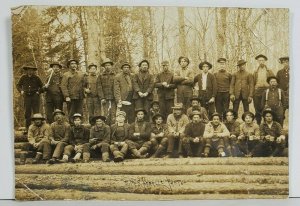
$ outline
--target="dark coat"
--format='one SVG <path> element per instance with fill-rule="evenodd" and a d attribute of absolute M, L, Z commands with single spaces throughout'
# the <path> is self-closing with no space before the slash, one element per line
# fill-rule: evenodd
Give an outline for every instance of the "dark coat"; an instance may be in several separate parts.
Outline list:
<path fill-rule="evenodd" d="M 254 87 L 256 85 L 258 77 L 258 70 L 257 68 L 253 74 Z M 274 74 L 272 71 L 273 70 L 267 69 L 267 78 L 275 75 Z M 267 82 L 267 79 L 266 80 Z"/>
<path fill-rule="evenodd" d="M 241 94 L 243 99 L 248 99 L 248 97 L 253 97 L 254 86 L 253 77 L 249 72 L 245 71 L 241 72 L 242 71 L 237 71 L 239 72 L 234 73 L 231 80 L 230 89 L 230 94 L 235 96 L 237 99 L 240 95 Z"/>
<path fill-rule="evenodd" d="M 147 92 L 149 93 L 147 97 L 145 97 L 149 100 L 152 100 L 153 98 L 153 94 L 152 92 L 154 88 L 154 79 L 152 74 L 147 73 L 144 79 L 142 77 L 141 73 L 137 73 L 139 74 L 135 74 L 133 78 L 133 86 L 134 90 L 133 99 L 137 99 L 140 98 L 138 94 L 138 92 L 143 92 L 143 93 Z"/>
<path fill-rule="evenodd" d="M 162 72 L 160 73 L 156 76 L 155 87 L 158 88 L 157 92 L 159 100 L 163 100 L 165 99 L 167 100 L 176 98 L 175 97 L 175 91 L 174 91 L 176 87 L 175 83 L 173 81 L 173 73 L 168 71 L 169 72 Z M 167 82 L 168 85 L 169 83 L 169 87 L 167 88 L 162 85 L 162 82 Z"/>
<path fill-rule="evenodd" d="M 206 86 L 207 96 L 208 98 L 215 97 L 217 92 L 217 86 L 216 79 L 214 75 L 210 73 L 208 73 L 207 76 L 207 88 Z M 202 74 L 203 73 L 199 74 L 194 78 L 194 83 L 198 82 L 199 89 L 199 93 L 201 92 L 202 88 Z"/>
<path fill-rule="evenodd" d="M 78 127 L 73 126 L 71 127 L 70 136 L 70 144 L 74 145 L 83 144 L 89 143 L 90 132 L 91 131 L 82 125 Z"/>
<path fill-rule="evenodd" d="M 124 101 L 130 101 L 132 100 L 133 92 L 133 75 L 130 74 L 129 76 L 131 81 L 131 87 L 130 89 L 130 85 L 127 81 L 126 78 L 125 78 L 123 73 L 120 73 L 116 75 L 114 79 L 114 95 L 116 102 L 119 102 L 120 100 Z"/>
<path fill-rule="evenodd" d="M 20 79 L 17 84 L 17 89 L 19 92 L 24 91 L 25 94 L 28 95 L 32 95 L 36 93 L 41 91 L 43 85 L 41 80 L 37 75 L 33 75 L 30 77 L 27 75 L 22 75 Z"/>
<path fill-rule="evenodd" d="M 289 87 L 289 69 L 284 69 L 286 68 L 279 70 L 277 73 L 276 77 L 277 77 L 279 81 L 278 84 L 279 88 L 280 88 L 284 91 L 288 91 Z"/>
<path fill-rule="evenodd" d="M 138 122 L 135 122 L 130 125 L 129 130 L 129 139 L 135 142 L 140 143 L 145 142 L 150 140 L 151 132 L 151 123 L 143 121 L 141 125 L 140 125 L 141 127 L 138 126 Z M 140 136 L 138 137 L 133 136 L 134 133 L 140 133 Z"/>
<path fill-rule="evenodd" d="M 89 139 L 93 141 L 91 142 L 97 143 L 104 142 L 109 144 L 110 142 L 110 127 L 108 125 L 104 125 L 104 126 L 100 128 L 96 126 L 93 126 L 90 130 L 90 137 Z"/>
<path fill-rule="evenodd" d="M 111 144 L 114 144 L 114 142 L 119 142 L 127 140 L 129 137 L 129 129 L 130 125 L 126 123 L 124 125 L 124 135 L 123 139 L 118 139 L 115 135 L 115 133 L 118 127 L 117 124 L 113 124 L 111 127 Z"/>
<path fill-rule="evenodd" d="M 100 99 L 114 100 L 114 83 L 115 73 L 113 72 L 104 72 L 104 73 L 98 76 L 97 81 L 97 85 L 98 95 Z"/>
<path fill-rule="evenodd" d="M 84 74 L 82 72 L 78 71 L 77 70 L 74 74 L 70 71 L 63 73 L 63 76 L 61 86 L 62 92 L 65 98 L 68 97 L 72 99 L 83 99 L 84 97 L 84 89 L 86 85 L 85 78 Z"/>
<path fill-rule="evenodd" d="M 205 128 L 205 124 L 201 122 L 194 124 L 196 123 L 191 122 L 187 124 L 184 131 L 184 136 L 187 137 L 193 137 L 191 138 L 199 137 L 203 137 L 204 132 Z"/>

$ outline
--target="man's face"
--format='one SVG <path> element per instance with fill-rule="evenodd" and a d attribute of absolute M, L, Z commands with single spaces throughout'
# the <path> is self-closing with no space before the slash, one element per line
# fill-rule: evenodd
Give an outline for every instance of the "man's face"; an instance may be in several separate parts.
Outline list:
<path fill-rule="evenodd" d="M 193 115 L 192 120 L 193 123 L 199 123 L 201 119 L 200 116 L 201 115 Z"/>
<path fill-rule="evenodd" d="M 182 114 L 182 110 L 180 109 L 174 109 L 173 111 L 175 116 L 180 116 Z"/>
<path fill-rule="evenodd" d="M 196 100 L 192 100 L 191 104 L 193 108 L 194 106 L 194 108 L 198 106 L 199 106 L 199 102 Z"/>
<path fill-rule="evenodd" d="M 220 123 L 220 117 L 218 116 L 214 116 L 212 119 L 212 124 L 216 126 L 218 126 Z"/>
<path fill-rule="evenodd" d="M 75 126 L 80 126 L 81 124 L 81 118 L 77 117 L 75 117 L 73 121 Z"/>
<path fill-rule="evenodd" d="M 183 57 L 180 61 L 180 65 L 182 68 L 186 68 L 188 65 L 188 61 L 184 58 Z"/>
<path fill-rule="evenodd" d="M 272 114 L 268 113 L 265 115 L 265 121 L 268 122 L 272 122 L 273 121 L 273 117 Z"/>
<path fill-rule="evenodd" d="M 104 125 L 104 121 L 101 119 L 97 119 L 96 122 L 96 126 L 98 127 L 102 127 Z"/>
<path fill-rule="evenodd" d="M 218 63 L 219 70 L 225 70 L 226 68 L 226 62 L 224 61 L 222 61 Z"/>
<path fill-rule="evenodd" d="M 57 113 L 54 118 L 56 122 L 60 122 L 63 121 L 63 115 L 61 113 Z"/>
<path fill-rule="evenodd" d="M 164 72 L 165 72 L 169 70 L 169 64 L 165 64 L 163 65 L 162 66 Z"/>
<path fill-rule="evenodd" d="M 245 70 L 246 64 L 242 64 L 244 65 L 240 65 L 239 68 L 241 71 Z"/>
<path fill-rule="evenodd" d="M 157 125 L 161 125 L 163 121 L 163 118 L 161 117 L 157 117 L 155 121 L 155 122 Z"/>
<path fill-rule="evenodd" d="M 137 120 L 143 120 L 145 115 L 144 116 L 144 112 L 143 111 L 139 111 L 138 113 L 137 111 Z"/>
<path fill-rule="evenodd" d="M 34 123 L 36 126 L 41 126 L 42 124 L 42 119 L 36 119 L 35 118 Z"/>
<path fill-rule="evenodd" d="M 204 73 L 208 73 L 209 67 L 207 64 L 204 64 L 202 67 L 203 74 Z"/>
<path fill-rule="evenodd" d="M 88 72 L 92 75 L 95 75 L 97 70 L 98 69 L 94 66 L 92 66 L 90 67 Z"/>
<path fill-rule="evenodd" d="M 105 66 L 104 67 L 106 71 L 111 71 L 112 67 L 111 63 L 107 63 L 103 65 Z"/>
<path fill-rule="evenodd" d="M 253 122 L 253 118 L 249 115 L 246 115 L 245 119 L 245 123 L 249 124 Z"/>
<path fill-rule="evenodd" d="M 34 74 L 34 70 L 32 69 L 28 69 L 27 71 L 27 75 L 30 76 L 32 76 Z"/>
<path fill-rule="evenodd" d="M 76 70 L 78 67 L 77 63 L 75 62 L 77 61 L 72 61 L 71 60 L 70 65 L 69 67 L 73 70 Z"/>
<path fill-rule="evenodd" d="M 122 67 L 123 73 L 128 74 L 130 73 L 130 67 L 127 65 L 126 65 Z"/>
<path fill-rule="evenodd" d="M 140 70 L 143 72 L 147 72 L 149 67 L 149 66 L 147 62 L 142 62 L 141 67 L 140 65 Z"/>
<path fill-rule="evenodd" d="M 276 87 L 278 84 L 276 79 L 271 79 L 269 82 L 270 86 L 272 87 Z"/>
<path fill-rule="evenodd" d="M 59 73 L 60 71 L 60 67 L 57 65 L 53 65 L 52 68 L 54 71 L 54 73 Z"/>
<path fill-rule="evenodd" d="M 152 108 L 154 109 L 152 110 L 158 111 L 159 109 L 159 105 L 157 104 L 153 104 Z"/>
<path fill-rule="evenodd" d="M 227 112 L 226 115 L 226 120 L 229 122 L 233 121 L 234 117 L 233 113 L 231 112 Z"/>
<path fill-rule="evenodd" d="M 264 67 L 265 65 L 265 59 L 261 57 L 257 59 L 258 62 L 260 67 Z"/>
<path fill-rule="evenodd" d="M 125 117 L 123 115 L 119 115 L 116 117 L 116 121 L 119 123 L 124 123 L 125 121 Z"/>
<path fill-rule="evenodd" d="M 284 67 L 288 67 L 289 65 L 289 60 L 283 60 L 282 63 L 284 66 Z"/>

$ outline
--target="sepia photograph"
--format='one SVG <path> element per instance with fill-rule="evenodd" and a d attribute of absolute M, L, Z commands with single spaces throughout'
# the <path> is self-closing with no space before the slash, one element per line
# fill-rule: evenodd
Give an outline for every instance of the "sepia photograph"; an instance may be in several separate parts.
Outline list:
<path fill-rule="evenodd" d="M 289 85 L 290 18 L 289 9 L 283 8 L 180 7 L 128 6 L 21 6 L 11 8 L 13 79 L 13 108 L 15 171 L 15 199 L 21 201 L 52 200 L 156 200 L 246 199 L 284 199 L 289 197 Z"/>

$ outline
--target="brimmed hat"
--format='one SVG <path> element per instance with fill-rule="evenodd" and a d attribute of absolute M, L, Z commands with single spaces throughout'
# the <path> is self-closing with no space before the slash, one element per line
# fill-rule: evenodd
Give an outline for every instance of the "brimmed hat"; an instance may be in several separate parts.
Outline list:
<path fill-rule="evenodd" d="M 33 114 L 33 117 L 32 115 L 31 120 L 37 120 L 38 119 L 45 120 L 45 117 L 40 113 L 35 113 L 37 114 Z"/>
<path fill-rule="evenodd" d="M 266 114 L 270 113 L 273 117 L 273 119 L 275 115 L 276 115 L 272 109 L 270 108 L 265 108 L 263 111 L 262 115 L 264 118 Z"/>
<path fill-rule="evenodd" d="M 143 111 L 143 112 L 146 116 L 147 112 L 144 108 L 137 108 L 136 110 L 135 108 L 135 113 L 136 115 L 139 111 Z"/>
<path fill-rule="evenodd" d="M 128 62 L 124 62 L 121 66 L 121 69 L 125 66 L 127 65 L 128 66 L 131 68 L 131 66 Z"/>
<path fill-rule="evenodd" d="M 192 111 L 191 115 L 190 113 L 190 118 L 191 118 L 195 115 L 200 115 L 198 116 L 202 117 L 202 115 L 200 111 L 196 110 L 194 111 Z"/>
<path fill-rule="evenodd" d="M 181 109 L 182 111 L 183 107 L 183 104 L 181 103 L 175 103 L 175 105 L 171 108 L 174 109 Z"/>
<path fill-rule="evenodd" d="M 287 56 L 283 57 L 281 57 L 279 58 L 279 62 L 282 63 L 282 61 L 287 60 L 289 61 L 289 57 Z"/>
<path fill-rule="evenodd" d="M 198 100 L 196 101 L 200 102 L 200 98 L 197 96 L 192 96 L 194 97 L 190 98 L 191 103 L 193 100 Z"/>
<path fill-rule="evenodd" d="M 180 64 L 181 60 L 184 59 L 188 62 L 189 65 L 190 61 L 189 58 L 182 56 L 181 55 L 178 59 L 178 63 Z"/>
<path fill-rule="evenodd" d="M 97 116 L 95 116 L 91 118 L 91 122 L 94 123 L 97 121 L 95 120 L 101 119 L 104 123 L 106 121 L 106 117 L 101 115 Z"/>
<path fill-rule="evenodd" d="M 118 116 L 122 116 L 126 117 L 126 112 L 122 111 L 118 111 L 116 114 L 116 118 Z"/>
<path fill-rule="evenodd" d="M 162 66 L 167 65 L 169 65 L 169 61 L 162 61 L 161 64 Z"/>
<path fill-rule="evenodd" d="M 79 113 L 75 113 L 72 117 L 73 119 L 77 117 L 79 117 L 81 119 L 84 117 Z"/>
<path fill-rule="evenodd" d="M 153 114 L 152 121 L 155 122 L 155 120 L 159 117 L 161 117 L 163 120 L 165 118 L 162 114 L 158 113 L 154 115 Z"/>
<path fill-rule="evenodd" d="M 243 65 L 247 63 L 245 60 L 240 60 L 237 62 L 237 66 L 239 66 Z"/>
<path fill-rule="evenodd" d="M 155 100 L 151 102 L 151 108 L 154 104 L 158 104 L 159 106 L 159 101 L 157 100 Z"/>
<path fill-rule="evenodd" d="M 90 67 L 94 67 L 93 66 L 97 68 L 97 65 L 93 63 L 92 62 L 89 66 L 88 64 L 88 69 L 90 69 Z"/>
<path fill-rule="evenodd" d="M 271 82 L 270 81 L 270 80 L 275 79 L 276 79 L 277 83 L 279 83 L 279 79 L 275 76 L 271 76 L 267 78 L 267 83 Z"/>
<path fill-rule="evenodd" d="M 253 119 L 251 120 L 254 120 L 255 116 L 252 112 L 248 111 L 246 112 L 244 112 L 242 116 L 242 120 L 245 121 L 245 117 L 248 116 L 249 116 Z"/>
<path fill-rule="evenodd" d="M 148 60 L 145 59 L 141 61 L 138 65 L 140 67 L 142 66 L 140 65 L 144 62 L 146 62 L 148 65 L 149 68 L 150 64 Z"/>
<path fill-rule="evenodd" d="M 62 110 L 58 109 L 55 109 L 54 113 L 53 111 L 53 116 L 57 115 L 55 114 L 60 114 L 65 115 L 65 114 Z"/>
<path fill-rule="evenodd" d="M 105 64 L 108 63 L 112 65 L 114 65 L 114 63 L 108 58 L 106 58 L 101 65 L 103 68 Z"/>
<path fill-rule="evenodd" d="M 21 68 L 26 71 L 31 69 L 35 71 L 38 69 L 34 66 L 32 65 L 26 65 Z"/>
<path fill-rule="evenodd" d="M 261 54 L 257 55 L 255 58 L 256 60 L 260 58 L 264 58 L 266 62 L 268 59 L 265 55 Z"/>
<path fill-rule="evenodd" d="M 204 65 L 208 65 L 210 70 L 212 68 L 212 64 L 206 61 L 202 62 L 199 64 L 199 69 L 202 70 L 202 68 Z"/>
<path fill-rule="evenodd" d="M 217 116 L 221 119 L 222 118 L 221 114 L 217 113 L 219 112 L 214 112 L 211 116 L 211 120 L 212 120 L 214 116 Z"/>
<path fill-rule="evenodd" d="M 219 58 L 217 61 L 218 63 L 225 62 L 228 60 L 225 58 Z"/>
<path fill-rule="evenodd" d="M 69 67 L 71 62 L 74 61 L 77 63 L 75 64 L 79 64 L 79 61 L 75 59 L 70 59 L 69 61 L 68 59 L 67 66 L 68 67 Z"/>
<path fill-rule="evenodd" d="M 50 68 L 51 68 L 55 65 L 59 66 L 60 69 L 62 69 L 62 65 L 58 62 L 53 62 L 50 64 Z"/>
<path fill-rule="evenodd" d="M 231 112 L 233 115 L 234 119 L 238 117 L 237 116 L 236 112 L 232 109 L 227 109 L 229 110 L 224 111 L 223 116 L 224 119 L 226 119 L 226 116 L 228 112 Z"/>

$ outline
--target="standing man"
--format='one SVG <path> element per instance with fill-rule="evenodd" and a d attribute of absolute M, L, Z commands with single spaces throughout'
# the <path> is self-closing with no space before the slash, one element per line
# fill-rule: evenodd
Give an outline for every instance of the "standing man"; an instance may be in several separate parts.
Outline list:
<path fill-rule="evenodd" d="M 160 111 L 161 114 L 166 117 L 168 115 L 172 112 L 172 108 L 174 104 L 175 92 L 176 85 L 174 83 L 173 77 L 173 73 L 169 71 L 169 62 L 164 60 L 161 64 L 163 69 L 163 71 L 157 75 L 155 83 L 155 87 L 159 89 L 157 91 L 158 95 Z"/>
<path fill-rule="evenodd" d="M 217 85 L 217 92 L 215 101 L 216 111 L 220 114 L 222 114 L 229 109 L 230 97 L 229 91 L 230 89 L 230 85 L 231 79 L 232 77 L 230 73 L 226 71 L 226 61 L 228 61 L 224 58 L 220 58 L 216 61 L 218 62 L 219 71 L 214 74 L 216 79 Z"/>
<path fill-rule="evenodd" d="M 185 113 L 190 103 L 190 99 L 193 95 L 193 87 L 194 73 L 192 69 L 188 68 L 188 66 L 190 62 L 188 58 L 186 57 L 181 56 L 180 58 L 179 56 L 178 63 L 179 63 L 181 68 L 175 71 L 174 76 L 174 81 L 177 85 L 177 102 L 183 104 L 183 109 L 184 113 Z"/>
<path fill-rule="evenodd" d="M 66 102 L 67 102 L 68 106 L 68 113 L 70 122 L 72 125 L 73 116 L 76 112 L 82 114 L 83 108 L 84 89 L 85 85 L 85 80 L 83 72 L 79 71 L 78 70 L 78 61 L 74 59 L 70 59 L 67 63 L 67 67 L 69 68 L 69 71 L 65 72 L 63 75 L 61 86 L 62 91 Z"/>
<path fill-rule="evenodd" d="M 289 62 L 289 57 L 283 57 L 279 58 L 280 63 L 284 66 L 283 67 L 282 69 L 278 71 L 276 76 L 278 79 L 278 86 L 283 92 L 285 96 L 285 109 L 289 108 L 289 69 L 290 71 Z M 285 110 L 284 111 L 283 113 L 285 114 Z"/>
<path fill-rule="evenodd" d="M 115 119 L 116 111 L 116 103 L 114 97 L 114 84 L 115 72 L 113 66 L 114 65 L 112 61 L 111 60 L 107 58 L 100 66 L 104 67 L 104 72 L 100 75 L 98 77 L 97 81 L 97 85 L 98 95 L 101 100 L 101 106 L 102 114 L 107 117 L 107 122 L 109 125 L 113 123 L 114 123 Z"/>
<path fill-rule="evenodd" d="M 20 79 L 17 84 L 17 89 L 21 94 L 24 98 L 25 116 L 26 126 L 27 130 L 30 125 L 31 121 L 31 113 L 35 114 L 39 112 L 40 102 L 40 91 L 43 85 L 41 79 L 36 75 L 35 74 L 35 70 L 36 72 L 37 68 L 33 66 L 23 66 L 22 70 L 24 70 L 26 74 L 22 75 Z"/>
<path fill-rule="evenodd" d="M 64 97 L 61 88 L 61 84 L 63 76 L 61 72 L 62 66 L 59 62 L 54 62 L 50 64 L 50 69 L 51 67 L 53 73 L 47 78 L 47 82 L 44 86 L 43 88 L 46 92 L 45 98 L 46 102 L 46 117 L 49 124 L 53 122 L 53 115 L 52 115 L 56 108 L 57 109 L 62 110 L 63 108 Z"/>
<path fill-rule="evenodd" d="M 238 111 L 241 100 L 242 101 L 244 110 L 244 112 L 249 111 L 249 105 L 252 101 L 254 84 L 253 83 L 253 75 L 246 71 L 245 70 L 246 61 L 242 60 L 239 60 L 237 64 L 238 68 L 237 72 L 233 74 L 230 86 L 230 98 L 233 103 L 233 108 L 234 112 L 238 115 Z"/>
<path fill-rule="evenodd" d="M 215 111 L 215 99 L 217 91 L 217 86 L 216 79 L 214 75 L 208 72 L 212 67 L 212 64 L 206 61 L 199 63 L 199 69 L 202 70 L 202 73 L 197 75 L 194 79 L 194 83 L 198 82 L 199 90 L 199 96 L 201 105 L 208 111 L 209 115 L 209 118 Z"/>
<path fill-rule="evenodd" d="M 152 94 L 154 87 L 154 80 L 153 76 L 149 72 L 149 62 L 146 60 L 142 60 L 139 64 L 139 70 L 138 74 L 135 74 L 133 78 L 133 85 L 134 91 L 133 98 L 135 101 L 135 108 L 139 108 L 138 109 L 142 108 L 147 112 L 145 113 L 150 114 L 150 108 L 151 102 L 153 99 L 153 92 Z M 145 119 L 150 120 L 150 115 Z"/>
<path fill-rule="evenodd" d="M 267 67 L 265 63 L 268 59 L 265 55 L 260 54 L 254 58 L 258 61 L 259 65 L 257 69 L 254 73 L 253 75 L 254 85 L 254 93 L 253 100 L 255 111 L 256 112 L 255 115 L 257 124 L 260 125 L 262 117 L 261 117 L 263 109 L 261 102 L 262 100 L 262 96 L 264 92 L 268 87 L 267 78 L 271 76 L 274 76 L 273 72 Z"/>

